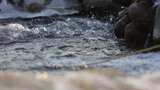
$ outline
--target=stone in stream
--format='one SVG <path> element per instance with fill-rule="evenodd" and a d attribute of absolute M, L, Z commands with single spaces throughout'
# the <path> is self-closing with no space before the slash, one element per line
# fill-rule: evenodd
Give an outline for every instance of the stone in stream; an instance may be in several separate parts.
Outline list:
<path fill-rule="evenodd" d="M 153 5 L 153 1 L 151 0 L 138 0 L 132 4 L 127 8 L 126 13 L 127 14 L 124 14 L 116 24 L 115 27 L 115 35 L 119 38 L 124 38 L 126 40 L 128 47 L 133 48 L 142 48 L 148 46 L 150 42 L 151 44 L 152 38 L 154 15 L 154 11 L 152 7 Z"/>

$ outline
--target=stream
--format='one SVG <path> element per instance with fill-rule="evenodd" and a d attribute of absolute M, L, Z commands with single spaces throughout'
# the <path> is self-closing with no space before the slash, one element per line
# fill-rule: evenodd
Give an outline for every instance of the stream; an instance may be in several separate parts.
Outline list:
<path fill-rule="evenodd" d="M 38 23 L 36 23 L 37 19 L 33 20 L 30 20 L 26 22 L 22 22 L 31 30 L 27 32 L 18 32 L 18 36 L 13 34 L 17 34 L 17 32 L 9 32 L 14 36 L 6 35 L 2 38 L 7 40 L 1 40 L 0 53 L 0 57 L 2 61 L 0 61 L 0 69 L 5 70 L 11 69 L 20 70 L 51 70 L 53 71 L 55 66 L 55 69 L 70 70 L 74 70 L 74 66 L 79 65 L 85 65 L 85 64 L 101 60 L 104 60 L 118 54 L 125 53 L 127 49 L 124 47 L 120 47 L 117 40 L 116 42 L 113 38 L 112 29 L 112 25 L 106 21 L 102 21 L 90 18 L 80 17 L 61 17 L 61 19 L 57 20 L 53 20 L 53 21 L 44 25 L 42 18 L 38 20 Z"/>
<path fill-rule="evenodd" d="M 87 17 L 75 15 L 69 15 L 75 13 L 75 10 L 71 10 L 69 14 L 60 13 L 59 9 L 54 9 L 59 11 L 53 16 L 47 13 L 32 14 L 23 12 L 16 11 L 22 14 L 18 14 L 12 13 L 12 14 L 4 12 L 0 16 L 1 20 L 1 24 L 7 24 L 11 23 L 16 25 L 17 22 L 19 26 L 23 27 L 24 31 L 18 31 L 13 28 L 12 29 L 0 28 L 0 70 L 23 71 L 36 71 L 41 72 L 46 71 L 52 73 L 64 73 L 70 71 L 75 71 L 84 70 L 90 68 L 115 68 L 120 70 L 130 75 L 136 75 L 143 74 L 147 72 L 154 72 L 160 70 L 160 61 L 159 56 L 160 58 L 159 52 L 152 52 L 144 54 L 132 55 L 130 57 L 129 53 L 133 52 L 126 47 L 124 43 L 120 42 L 114 37 L 113 32 L 113 26 L 109 20 L 99 20 L 93 17 Z M 21 17 L 20 19 L 6 19 L 12 17 Z M 38 16 L 48 16 L 46 17 L 33 18 Z M 62 16 L 57 15 L 57 13 L 64 15 Z M 60 3 L 56 2 L 58 3 L 52 6 L 55 6 Z M 54 0 L 59 1 L 61 0 Z M 70 5 L 66 4 L 64 5 Z"/>

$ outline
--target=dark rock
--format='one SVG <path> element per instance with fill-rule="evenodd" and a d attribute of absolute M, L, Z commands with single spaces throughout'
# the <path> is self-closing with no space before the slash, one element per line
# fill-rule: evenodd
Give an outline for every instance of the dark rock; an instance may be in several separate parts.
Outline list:
<path fill-rule="evenodd" d="M 141 0 L 137 0 L 137 1 L 130 5 L 126 11 L 126 14 L 116 23 L 115 30 L 115 35 L 119 38 L 124 38 L 126 41 L 128 46 L 131 47 L 144 47 L 147 42 L 145 41 L 149 41 L 147 39 L 149 34 L 152 33 L 153 27 L 153 22 L 154 18 L 153 20 L 154 15 L 153 11 L 154 11 L 152 7 L 153 5 L 153 4 L 152 0 L 143 0 L 145 1 Z M 152 38 L 151 36 L 149 39 Z M 148 46 L 147 44 L 146 46 Z"/>
<path fill-rule="evenodd" d="M 117 14 L 121 7 L 121 6 L 117 4 L 112 2 L 112 0 L 80 0 L 81 3 L 82 1 L 82 12 L 84 13 L 91 14 L 100 15 L 113 14 Z"/>
<path fill-rule="evenodd" d="M 116 27 L 114 29 L 114 33 L 117 37 L 118 38 L 124 38 L 124 34 L 125 30 L 124 30 L 126 25 L 129 23 L 129 19 L 127 15 L 123 16 L 120 20 L 117 21 L 114 27 Z"/>
<path fill-rule="evenodd" d="M 134 23 L 130 23 L 128 24 L 127 24 L 125 28 L 124 37 L 128 46 L 131 48 L 143 48 L 145 42 L 146 36 L 147 34 L 140 31 L 139 31 L 138 27 L 137 29 Z"/>

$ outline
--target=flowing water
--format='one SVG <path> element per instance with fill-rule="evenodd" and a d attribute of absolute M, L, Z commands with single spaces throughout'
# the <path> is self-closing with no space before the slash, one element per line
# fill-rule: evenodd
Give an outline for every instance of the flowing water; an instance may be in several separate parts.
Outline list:
<path fill-rule="evenodd" d="M 23 22 L 25 27 L 27 27 L 31 30 L 16 33 L 18 32 L 10 32 L 12 36 L 8 35 L 4 35 L 2 36 L 4 40 L 1 41 L 0 58 L 1 58 L 0 69 L 3 70 L 13 69 L 18 70 L 52 70 L 54 71 L 56 69 L 61 70 L 74 70 L 77 65 L 85 65 L 88 63 L 95 62 L 101 60 L 107 60 L 111 58 L 112 56 L 120 54 L 124 52 L 126 52 L 125 47 L 121 47 L 117 44 L 119 43 L 113 39 L 112 29 L 112 25 L 107 21 L 103 21 L 103 22 L 95 19 L 82 17 L 62 17 L 58 20 L 52 20 L 52 18 L 50 18 L 50 23 L 44 23 L 44 20 L 42 19 L 28 20 L 30 21 Z"/>
<path fill-rule="evenodd" d="M 3 18 L 5 20 L 0 20 L 1 25 L 3 23 L 7 24 L 12 23 L 10 26 L 0 26 L 0 70 L 7 70 L 30 71 L 47 71 L 52 73 L 57 72 L 63 73 L 67 71 L 83 70 L 89 68 L 114 68 L 119 69 L 127 73 L 132 75 L 143 74 L 149 71 L 151 72 L 160 70 L 159 63 L 159 52 L 155 53 L 141 54 L 130 56 L 125 57 L 125 55 L 129 55 L 130 52 L 123 44 L 116 40 L 113 34 L 112 25 L 109 20 L 104 20 L 102 21 L 95 18 L 90 18 L 79 16 L 49 16 L 54 13 L 49 14 L 45 12 L 36 14 L 25 13 L 19 12 L 21 17 L 27 16 L 23 19 L 5 19 L 11 17 L 16 17 L 14 11 L 10 13 L 1 11 L 0 18 Z M 72 5 L 71 0 L 67 0 L 65 3 L 63 0 L 53 0 L 56 2 L 50 4 L 56 7 L 58 7 L 55 5 L 62 6 L 61 8 L 70 8 L 70 6 L 76 6 L 77 0 Z M 2 2 L 5 4 L 1 4 L 0 7 L 6 7 L 6 2 Z M 34 18 L 30 17 L 40 16 L 47 16 L 48 17 Z M 57 9 L 59 13 L 64 12 L 58 9 Z M 11 9 L 8 7 L 6 11 Z M 52 9 L 56 10 L 53 6 Z M 25 19 L 29 17 L 31 19 Z M 18 22 L 20 24 L 14 24 Z M 72 9 L 69 10 L 73 11 Z M 68 13 L 72 14 L 71 12 Z"/>
<path fill-rule="evenodd" d="M 27 31 L 18 32 L 14 30 L 8 31 L 4 33 L 1 32 L 5 30 L 0 31 L 2 35 L 1 34 L 2 41 L 1 39 L 0 52 L 0 70 L 9 70 L 32 71 L 47 71 L 53 73 L 63 73 L 69 71 L 81 70 L 91 68 L 115 68 L 123 71 L 131 75 L 136 75 L 143 74 L 147 72 L 152 72 L 160 70 L 159 63 L 159 52 L 145 54 L 141 54 L 130 56 L 125 57 L 130 51 L 123 45 L 118 42 L 114 37 L 112 32 L 112 24 L 107 21 L 101 21 L 93 18 L 89 18 L 76 16 L 69 16 L 67 17 L 52 17 L 48 18 L 50 19 L 44 18 L 39 18 L 26 20 L 15 21 L 17 22 L 23 24 Z M 9 35 L 5 35 L 6 33 L 10 33 Z M 7 21 L 13 23 L 14 21 Z"/>

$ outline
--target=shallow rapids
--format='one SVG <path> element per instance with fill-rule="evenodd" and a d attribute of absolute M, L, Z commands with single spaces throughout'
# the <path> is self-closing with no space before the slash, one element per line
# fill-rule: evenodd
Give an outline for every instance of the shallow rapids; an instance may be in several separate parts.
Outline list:
<path fill-rule="evenodd" d="M 63 73 L 67 71 L 83 70 L 89 68 L 115 68 L 125 72 L 130 75 L 136 75 L 143 74 L 147 72 L 152 72 L 160 70 L 159 63 L 159 52 L 129 56 L 125 57 L 130 51 L 123 45 L 118 42 L 114 37 L 112 29 L 112 24 L 109 23 L 109 21 L 102 21 L 92 18 L 81 17 L 75 16 L 77 17 L 59 17 L 41 18 L 22 20 L 16 20 L 5 22 L 2 23 L 13 23 L 9 26 L 0 29 L 1 38 L 0 49 L 0 70 L 36 71 L 47 71 L 53 73 Z M 15 23 L 19 23 L 18 27 Z M 118 57 L 122 55 L 122 58 Z"/>
<path fill-rule="evenodd" d="M 3 42 L 1 42 L 0 51 L 0 69 L 3 70 L 49 70 L 53 71 L 57 69 L 58 67 L 58 70 L 74 70 L 77 65 L 84 65 L 84 67 L 87 63 L 94 62 L 100 60 L 104 60 L 118 54 L 120 54 L 124 51 L 125 47 L 119 47 L 118 42 L 113 39 L 112 29 L 112 25 L 106 21 L 102 21 L 104 22 L 94 19 L 90 18 L 74 17 L 61 17 L 61 19 L 57 20 L 51 20 L 51 18 L 49 23 L 40 23 L 42 22 L 40 21 L 44 19 L 39 19 L 20 22 L 24 24 L 24 29 L 28 29 L 26 31 L 24 30 L 20 31 L 16 30 L 8 30 L 7 32 L 3 33 Z"/>

